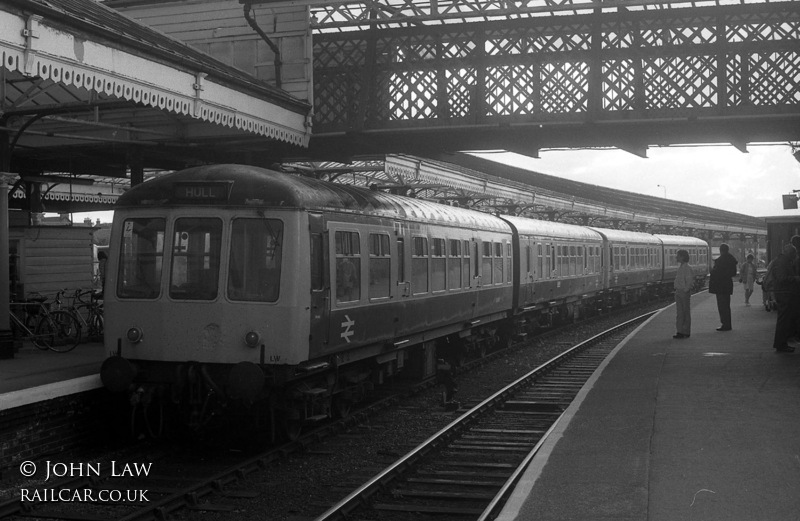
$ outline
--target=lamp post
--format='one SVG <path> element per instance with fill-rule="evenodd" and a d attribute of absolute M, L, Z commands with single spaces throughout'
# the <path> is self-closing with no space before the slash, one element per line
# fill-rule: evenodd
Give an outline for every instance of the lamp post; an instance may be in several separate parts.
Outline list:
<path fill-rule="evenodd" d="M 666 200 L 667 196 L 667 190 L 666 186 L 660 184 L 656 185 L 664 190 L 664 197 Z"/>

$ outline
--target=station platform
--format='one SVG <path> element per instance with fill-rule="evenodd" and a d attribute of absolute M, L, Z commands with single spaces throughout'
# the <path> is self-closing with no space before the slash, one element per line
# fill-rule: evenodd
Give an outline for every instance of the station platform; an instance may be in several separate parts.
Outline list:
<path fill-rule="evenodd" d="M 13 358 L 0 360 L 0 411 L 49 399 L 54 397 L 86 391 L 102 386 L 99 374 L 101 366 L 107 355 L 102 342 L 80 343 L 71 352 L 59 353 L 48 350 L 41 350 L 26 342 L 15 354 Z"/>
<path fill-rule="evenodd" d="M 591 378 L 537 454 L 497 520 L 521 520 L 661 521 L 688 520 L 719 521 L 795 521 L 800 519 L 800 353 L 779 353 L 771 348 L 777 313 L 765 311 L 757 288 L 750 307 L 745 307 L 741 284 L 737 286 L 731 302 L 733 331 L 721 332 L 715 297 L 705 292 L 692 296 L 692 333 L 690 339 L 675 339 L 675 305 L 665 308 L 623 341 Z"/>

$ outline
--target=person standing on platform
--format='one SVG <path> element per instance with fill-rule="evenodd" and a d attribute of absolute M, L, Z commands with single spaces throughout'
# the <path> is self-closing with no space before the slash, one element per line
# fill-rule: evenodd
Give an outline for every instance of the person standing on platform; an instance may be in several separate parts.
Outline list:
<path fill-rule="evenodd" d="M 770 268 L 774 278 L 773 294 L 777 303 L 778 313 L 773 344 L 773 348 L 780 352 L 792 352 L 796 349 L 788 344 L 789 339 L 795 334 L 796 322 L 796 304 L 798 300 L 798 290 L 800 286 L 800 277 L 795 272 L 795 262 L 797 258 L 797 251 L 792 244 L 788 244 L 783 247 L 783 252 L 776 258 Z"/>
<path fill-rule="evenodd" d="M 755 281 L 757 277 L 757 270 L 754 261 L 754 254 L 747 254 L 746 261 L 742 266 L 740 273 L 740 282 L 744 285 L 745 293 L 745 305 L 750 307 L 749 299 L 752 294 Z"/>
<path fill-rule="evenodd" d="M 794 331 L 793 338 L 790 339 L 790 343 L 796 343 L 800 342 L 800 284 L 795 286 L 795 291 L 793 294 L 793 298 L 790 304 L 791 308 L 791 314 L 794 325 Z M 797 254 L 794 263 L 794 274 L 800 277 L 800 235 L 795 235 L 791 237 L 790 242 L 795 248 Z"/>
<path fill-rule="evenodd" d="M 676 333 L 673 338 L 678 339 L 689 338 L 691 331 L 691 322 L 690 303 L 691 291 L 694 281 L 694 277 L 691 269 L 688 263 L 690 259 L 689 254 L 687 250 L 677 250 L 676 257 L 679 264 L 674 283 L 676 308 Z"/>
<path fill-rule="evenodd" d="M 737 273 L 737 260 L 729 252 L 729 245 L 723 242 L 719 247 L 720 254 L 714 262 L 714 265 L 711 271 L 709 283 L 709 292 L 716 295 L 717 304 L 721 325 L 716 331 L 730 331 L 732 328 L 730 303 L 733 290 L 733 278 Z"/>

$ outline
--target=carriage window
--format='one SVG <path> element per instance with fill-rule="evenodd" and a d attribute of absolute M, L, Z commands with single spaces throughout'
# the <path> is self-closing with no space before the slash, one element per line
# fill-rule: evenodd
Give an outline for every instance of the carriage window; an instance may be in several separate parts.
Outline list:
<path fill-rule="evenodd" d="M 279 297 L 281 269 L 283 222 L 275 219 L 235 219 L 232 226 L 227 293 L 230 300 L 262 302 L 275 302 Z M 313 287 L 321 287 L 322 282 L 321 268 L 315 268 L 317 258 L 321 258 L 321 235 L 313 234 L 311 244 L 312 249 L 311 262 Z"/>
<path fill-rule="evenodd" d="M 483 242 L 482 269 L 482 282 L 485 286 L 487 284 L 492 284 L 493 279 L 492 262 L 492 242 Z"/>
<path fill-rule="evenodd" d="M 538 279 L 544 279 L 548 278 L 549 271 L 546 264 L 547 261 L 545 257 L 543 252 L 543 248 L 542 244 L 538 244 L 538 250 L 537 248 L 538 258 L 538 269 L 537 271 Z"/>
<path fill-rule="evenodd" d="M 388 235 L 382 234 L 370 234 L 369 239 L 369 286 L 368 293 L 370 299 L 382 298 L 386 298 L 390 296 L 391 263 L 390 250 L 390 240 Z"/>
<path fill-rule="evenodd" d="M 503 249 L 503 245 L 500 243 L 494 243 L 494 272 L 493 281 L 498 284 L 504 282 L 504 270 Z"/>
<path fill-rule="evenodd" d="M 153 299 L 159 296 L 160 290 L 165 238 L 165 219 L 157 218 L 127 219 L 123 224 L 123 234 L 117 288 L 118 297 L 125 298 Z"/>
<path fill-rule="evenodd" d="M 445 246 L 445 240 L 440 238 L 433 238 L 431 241 L 431 286 L 433 292 L 445 290 L 446 253 Z"/>
<path fill-rule="evenodd" d="M 577 264 L 578 260 L 575 246 L 569 246 L 568 254 L 569 260 L 568 259 L 569 265 L 569 275 L 576 275 L 578 272 Z"/>
<path fill-rule="evenodd" d="M 412 290 L 415 295 L 428 292 L 428 239 L 424 237 L 413 237 L 412 262 L 411 270 L 412 272 Z"/>
<path fill-rule="evenodd" d="M 512 247 L 510 242 L 506 244 L 506 282 L 511 282 L 512 278 L 512 257 L 513 259 L 512 251 Z"/>
<path fill-rule="evenodd" d="M 466 239 L 463 243 L 463 247 L 462 251 L 463 255 L 462 266 L 462 286 L 468 290 L 471 286 L 471 273 L 470 250 L 470 241 Z"/>
<path fill-rule="evenodd" d="M 172 262 L 169 293 L 171 298 L 190 300 L 214 300 L 218 294 L 218 286 L 222 228 L 222 222 L 215 218 L 184 218 L 176 220 L 172 248 Z"/>
<path fill-rule="evenodd" d="M 532 258 L 532 249 L 530 245 L 529 245 L 527 246 L 526 247 L 526 271 L 529 275 L 534 269 Z"/>
<path fill-rule="evenodd" d="M 462 244 L 460 240 L 449 240 L 449 247 L 447 264 L 448 274 L 448 289 L 460 289 L 462 282 Z"/>
<path fill-rule="evenodd" d="M 335 238 L 336 272 L 335 276 L 336 298 L 337 303 L 358 301 L 361 297 L 360 293 L 361 285 L 360 239 L 358 232 L 336 231 Z"/>

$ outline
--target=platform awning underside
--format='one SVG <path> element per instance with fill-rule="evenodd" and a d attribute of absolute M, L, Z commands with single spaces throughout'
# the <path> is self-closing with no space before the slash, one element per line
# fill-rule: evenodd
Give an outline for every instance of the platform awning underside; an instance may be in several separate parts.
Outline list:
<path fill-rule="evenodd" d="M 0 9 L 0 42 L 2 105 L 0 112 L 0 129 L 9 132 L 12 170 L 23 172 L 59 172 L 115 176 L 124 176 L 135 152 L 146 167 L 181 167 L 196 158 L 197 163 L 218 160 L 212 155 L 215 148 L 230 142 L 233 153 L 257 153 L 273 144 L 306 147 L 310 138 L 309 107 L 253 80 L 253 84 L 240 88 L 241 81 L 227 81 L 218 64 L 207 71 L 200 60 L 175 59 L 174 64 L 160 56 L 149 56 L 140 49 L 111 44 L 63 25 L 64 21 L 19 12 L 4 4 Z"/>

